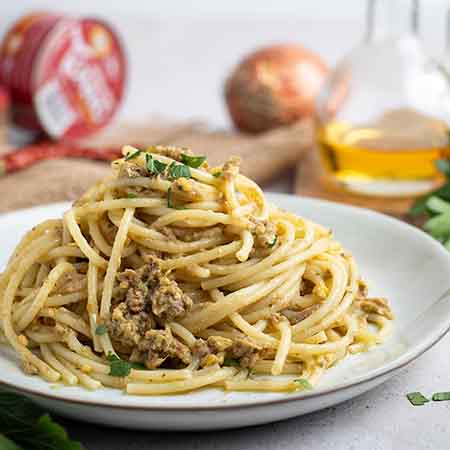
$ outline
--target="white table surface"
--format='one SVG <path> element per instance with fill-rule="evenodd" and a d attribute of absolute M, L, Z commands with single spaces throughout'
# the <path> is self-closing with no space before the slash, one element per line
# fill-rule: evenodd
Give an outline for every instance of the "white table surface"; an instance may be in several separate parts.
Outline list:
<path fill-rule="evenodd" d="M 362 21 L 342 18 L 338 21 L 323 19 L 317 21 L 298 18 L 248 18 L 195 20 L 179 18 L 171 21 L 146 18 L 132 19 L 118 15 L 115 20 L 128 45 L 131 68 L 129 97 L 121 114 L 126 118 L 137 119 L 154 113 L 180 120 L 195 117 L 205 118 L 217 126 L 230 126 L 220 95 L 224 77 L 240 56 L 256 46 L 274 42 L 297 41 L 320 52 L 329 63 L 335 62 L 341 53 L 351 48 L 361 36 L 363 31 Z M 105 428 L 87 424 L 63 420 L 72 436 L 82 441 L 88 450 L 139 450 L 144 449 L 195 450 L 318 449 L 419 450 L 450 449 L 450 402 L 431 403 L 422 407 L 412 407 L 405 398 L 406 393 L 419 390 L 428 395 L 436 391 L 450 390 L 450 335 L 394 378 L 380 387 L 351 401 L 310 415 L 278 423 L 246 429 L 205 433 L 172 433 L 139 432 Z M 287 190 L 288 186 L 282 183 L 272 187 L 279 191 Z M 432 35 L 429 42 L 437 43 L 438 37 Z M 0 28 L 5 22 L 3 17 L 0 21 Z"/>

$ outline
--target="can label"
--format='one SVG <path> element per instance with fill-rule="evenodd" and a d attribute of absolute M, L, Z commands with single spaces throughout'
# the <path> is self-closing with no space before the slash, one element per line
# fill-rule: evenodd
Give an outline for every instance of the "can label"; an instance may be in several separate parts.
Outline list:
<path fill-rule="evenodd" d="M 19 43 L 8 62 L 3 58 L 0 64 L 0 73 L 3 80 L 10 87 L 21 126 L 33 127 L 35 122 L 53 138 L 72 140 L 88 136 L 106 125 L 116 112 L 123 96 L 125 77 L 125 58 L 118 38 L 108 25 L 95 19 L 73 19 L 54 15 L 36 14 L 26 20 L 27 27 L 21 26 L 17 32 L 17 24 L 7 36 L 2 49 L 15 48 L 14 40 Z"/>

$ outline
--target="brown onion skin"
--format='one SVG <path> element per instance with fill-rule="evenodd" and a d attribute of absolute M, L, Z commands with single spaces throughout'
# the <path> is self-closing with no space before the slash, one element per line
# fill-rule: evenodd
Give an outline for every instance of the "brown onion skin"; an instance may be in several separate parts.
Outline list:
<path fill-rule="evenodd" d="M 315 109 L 315 101 L 325 79 L 329 72 L 328 68 L 319 56 L 299 45 L 274 45 L 257 51 L 249 55 L 241 61 L 228 78 L 225 85 L 225 98 L 231 118 L 238 129 L 245 132 L 254 133 L 261 132 L 281 126 L 291 124 L 301 119 L 313 116 Z"/>

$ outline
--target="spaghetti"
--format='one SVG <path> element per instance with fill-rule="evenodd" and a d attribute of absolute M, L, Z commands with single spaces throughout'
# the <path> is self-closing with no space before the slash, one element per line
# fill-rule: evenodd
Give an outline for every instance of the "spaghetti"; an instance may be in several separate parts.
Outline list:
<path fill-rule="evenodd" d="M 209 168 L 205 158 L 193 155 L 186 149 L 158 146 L 142 151 L 126 146 L 123 158 L 112 163 L 112 174 L 86 192 L 60 220 L 49 220 L 33 228 L 18 245 L 0 279 L 2 316 L 1 329 L 7 341 L 18 354 L 27 372 L 37 374 L 49 381 L 95 389 L 105 386 L 122 389 L 131 394 L 155 395 L 180 393 L 208 386 L 232 390 L 288 391 L 308 388 L 316 383 L 324 372 L 351 353 L 364 351 L 381 342 L 389 333 L 393 316 L 386 299 L 369 297 L 352 256 L 334 240 L 330 231 L 316 224 L 270 205 L 259 187 L 239 172 L 239 160 L 232 158 L 221 167 Z"/>

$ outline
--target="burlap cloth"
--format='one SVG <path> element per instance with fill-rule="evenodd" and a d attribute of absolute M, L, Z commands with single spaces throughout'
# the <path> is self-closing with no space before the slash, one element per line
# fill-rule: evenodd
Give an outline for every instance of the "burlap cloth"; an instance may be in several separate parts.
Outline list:
<path fill-rule="evenodd" d="M 287 168 L 293 166 L 311 146 L 313 141 L 312 124 L 308 121 L 255 136 L 244 135 L 236 133 L 214 132 L 199 124 L 169 125 L 153 121 L 149 124 L 134 126 L 124 125 L 112 127 L 101 135 L 83 144 L 96 146 L 109 145 L 119 146 L 129 143 L 144 145 L 161 144 L 170 144 L 191 147 L 196 153 L 207 155 L 210 165 L 219 164 L 233 154 L 242 157 L 242 172 L 254 179 L 259 183 L 264 183 L 283 173 Z M 78 159 L 61 159 L 41 162 L 28 169 L 5 176 L 0 179 L 0 212 L 54 202 L 76 199 L 90 186 L 108 173 L 110 164 Z"/>

